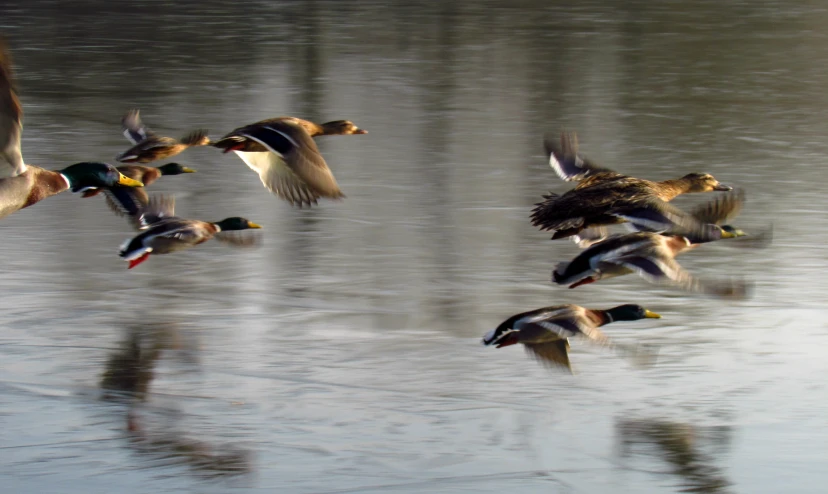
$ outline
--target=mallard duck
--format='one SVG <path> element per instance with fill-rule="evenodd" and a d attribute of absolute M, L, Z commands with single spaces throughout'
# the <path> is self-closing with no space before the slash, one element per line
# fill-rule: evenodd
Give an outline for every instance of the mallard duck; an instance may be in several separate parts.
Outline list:
<path fill-rule="evenodd" d="M 142 208 L 138 216 L 138 221 L 143 232 L 135 237 L 124 242 L 120 249 L 120 256 L 129 262 L 128 270 L 148 259 L 150 254 L 166 254 L 192 247 L 213 238 L 238 246 L 248 246 L 257 243 L 257 237 L 248 235 L 227 234 L 227 232 L 261 228 L 261 226 L 241 217 L 232 217 L 216 222 L 208 222 L 182 218 L 174 216 L 174 197 L 157 196 L 152 198 L 146 206 Z"/>
<path fill-rule="evenodd" d="M 92 197 L 104 191 L 107 199 L 107 203 L 112 210 L 121 215 L 136 216 L 141 208 L 148 204 L 148 196 L 143 188 L 133 188 L 114 187 L 110 188 L 91 188 L 82 194 L 83 198 Z M 195 170 L 177 163 L 170 163 L 157 167 L 151 167 L 140 165 L 126 165 L 118 166 L 117 171 L 130 178 L 141 182 L 146 186 L 150 185 L 162 176 L 169 176 L 196 172 Z"/>
<path fill-rule="evenodd" d="M 299 124 L 284 120 L 277 119 L 261 123 L 255 123 L 235 130 L 212 144 L 226 152 L 235 151 L 249 167 L 258 173 L 262 182 L 270 191 L 297 206 L 316 204 L 320 196 L 336 200 L 344 197 L 332 173 L 307 130 Z M 263 146 L 268 152 L 260 152 Z"/>
<path fill-rule="evenodd" d="M 91 187 L 113 187 L 118 186 L 139 187 L 143 185 L 140 181 L 131 179 L 118 172 L 113 166 L 103 163 L 89 162 L 77 163 L 61 170 L 51 171 L 36 166 L 24 164 L 21 151 L 22 117 L 23 112 L 13 83 L 11 59 L 5 44 L 0 40 L 0 218 L 36 203 L 44 199 L 69 189 L 75 192 L 81 192 Z"/>
<path fill-rule="evenodd" d="M 589 309 L 577 305 L 570 304 L 546 307 L 518 314 L 510 317 L 484 336 L 482 342 L 486 345 L 494 345 L 498 348 L 519 343 L 523 344 L 527 352 L 534 355 L 540 362 L 550 366 L 560 366 L 572 371 L 568 355 L 569 346 L 568 338 L 580 336 L 605 345 L 610 344 L 609 340 L 599 327 L 617 321 L 632 321 L 647 318 L 660 318 L 661 316 L 638 305 L 628 304 L 622 305 L 605 310 Z"/>
<path fill-rule="evenodd" d="M 146 163 L 171 157 L 176 155 L 193 146 L 205 146 L 210 144 L 210 140 L 205 129 L 198 129 L 188 134 L 179 140 L 169 137 L 159 136 L 147 128 L 140 119 L 139 110 L 130 110 L 122 119 L 123 134 L 129 141 L 133 143 L 133 147 L 116 156 L 117 161 L 125 163 Z"/>
<path fill-rule="evenodd" d="M 660 211 L 660 214 L 669 214 L 669 225 L 661 221 L 641 221 L 641 214 L 632 220 L 639 223 L 627 223 L 631 230 L 685 236 L 694 244 L 704 243 L 721 239 L 723 231 L 728 232 L 737 232 L 739 236 L 745 236 L 744 232 L 727 225 L 721 227 L 722 223 L 738 215 L 742 208 L 745 198 L 744 190 L 737 190 L 705 203 L 688 213 L 679 212 L 671 207 L 659 210 L 655 207 L 646 212 L 651 214 L 651 220 L 654 211 Z M 611 236 L 607 226 L 588 227 L 571 237 L 579 247 L 586 248 Z M 618 214 L 624 218 L 624 213 L 622 209 Z"/>
<path fill-rule="evenodd" d="M 628 221 L 638 225 L 648 224 L 650 229 L 666 231 L 676 227 L 678 218 L 688 219 L 681 211 L 666 203 L 681 194 L 715 191 L 730 191 L 732 187 L 721 184 L 712 175 L 704 173 L 690 173 L 681 178 L 657 182 L 629 177 L 599 166 L 581 157 L 578 153 L 577 136 L 573 133 L 562 133 L 560 147 L 553 145 L 548 138 L 546 144 L 550 157 L 550 163 L 560 177 L 566 181 L 581 180 L 576 188 L 560 195 L 551 192 L 543 196 L 545 200 L 537 204 L 531 213 L 532 224 L 544 230 L 554 231 L 553 239 L 569 237 L 591 227 L 621 223 Z"/>
<path fill-rule="evenodd" d="M 300 126 L 312 137 L 339 135 L 367 134 L 367 131 L 356 126 L 351 120 L 337 120 L 320 124 L 295 117 L 284 116 L 264 120 L 236 129 L 212 145 L 223 149 L 225 153 L 231 151 L 256 152 L 268 152 L 268 147 L 254 140 L 249 139 L 245 140 L 232 139 L 228 142 L 221 142 L 226 138 L 250 131 L 280 123 L 286 122 Z"/>
<path fill-rule="evenodd" d="M 696 236 L 667 235 L 650 232 L 642 232 L 612 235 L 592 245 L 583 251 L 570 262 L 560 262 L 552 272 L 552 281 L 557 284 L 568 285 L 572 288 L 601 280 L 636 272 L 649 281 L 656 283 L 667 282 L 686 290 L 700 292 L 723 297 L 741 298 L 746 295 L 747 287 L 744 282 L 733 280 L 725 282 L 704 282 L 685 271 L 675 260 L 676 256 L 701 244 L 717 239 L 741 237 L 747 235 L 743 231 L 730 225 L 719 226 L 720 223 L 734 216 L 741 208 L 745 196 L 739 191 L 701 206 L 691 214 L 706 225 L 706 231 Z"/>

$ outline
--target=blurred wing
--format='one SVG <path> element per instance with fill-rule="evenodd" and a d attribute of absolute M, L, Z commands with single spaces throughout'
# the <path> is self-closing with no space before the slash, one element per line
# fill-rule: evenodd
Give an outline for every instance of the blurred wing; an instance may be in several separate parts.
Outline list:
<path fill-rule="evenodd" d="M 599 270 L 611 272 L 618 269 L 619 266 L 633 271 L 653 283 L 661 283 L 667 281 L 677 282 L 690 276 L 675 260 L 667 258 L 650 257 L 629 255 L 630 256 L 622 256 L 610 261 L 601 261 L 597 266 Z"/>
<path fill-rule="evenodd" d="M 577 234 L 571 237 L 574 243 L 580 248 L 585 249 L 609 237 L 609 231 L 607 227 L 603 226 L 599 226 L 595 227 L 592 227 L 582 230 Z"/>
<path fill-rule="evenodd" d="M 515 329 L 521 330 L 521 341 L 535 342 L 541 342 L 553 335 L 559 338 L 567 338 L 579 336 L 583 336 L 598 342 L 604 342 L 608 340 L 601 331 L 588 321 L 583 309 L 574 310 L 569 307 L 552 312 L 544 312 L 537 315 L 519 320 L 515 324 Z"/>
<path fill-rule="evenodd" d="M 22 118 L 22 110 L 14 86 L 10 55 L 4 42 L 0 41 L 0 178 L 15 177 L 25 172 L 27 168 L 23 161 L 21 150 Z"/>
<path fill-rule="evenodd" d="M 742 280 L 734 279 L 729 279 L 714 281 L 706 281 L 692 275 L 681 267 L 678 263 L 671 259 L 662 259 L 642 257 L 629 256 L 619 258 L 611 263 L 621 265 L 636 272 L 644 278 L 653 283 L 663 283 L 667 282 L 685 291 L 697 292 L 724 298 L 737 299 L 745 299 L 751 286 Z"/>
<path fill-rule="evenodd" d="M 631 224 L 632 228 L 638 231 L 654 232 L 658 233 L 668 231 L 672 231 L 681 226 L 696 225 L 697 221 L 679 209 L 663 201 L 656 199 L 638 201 L 635 205 L 611 210 L 607 213 L 627 221 Z"/>
<path fill-rule="evenodd" d="M 163 238 L 188 243 L 195 243 L 201 240 L 204 236 L 202 230 L 192 225 L 178 225 L 177 222 L 170 222 L 170 227 L 162 229 L 162 231 L 156 232 L 152 235 L 155 238 Z M 161 224 L 164 225 L 163 221 Z"/>
<path fill-rule="evenodd" d="M 113 212 L 120 216 L 128 216 L 136 219 L 136 227 L 139 227 L 137 222 L 139 213 L 148 203 L 148 197 L 143 188 L 123 187 L 112 187 L 103 189 L 107 204 Z"/>
<path fill-rule="evenodd" d="M 742 208 L 745 198 L 745 192 L 742 190 L 737 190 L 719 196 L 714 200 L 701 205 L 692 211 L 690 215 L 700 222 L 720 225 L 738 215 Z"/>
<path fill-rule="evenodd" d="M 150 227 L 154 224 L 174 217 L 174 212 L 175 200 L 173 196 L 156 195 L 149 199 L 146 206 L 140 209 L 137 216 L 137 221 L 140 229 L 146 229 Z"/>
<path fill-rule="evenodd" d="M 618 175 L 611 170 L 599 166 L 593 162 L 584 158 L 578 154 L 578 145 L 577 134 L 573 132 L 562 132 L 560 138 L 560 144 L 550 136 L 547 136 L 544 141 L 545 149 L 549 158 L 550 165 L 559 177 L 565 181 L 579 181 L 596 174 L 607 172 Z"/>
<path fill-rule="evenodd" d="M 281 155 L 269 152 L 249 152 L 235 151 L 250 168 L 257 172 L 262 182 L 266 188 L 278 196 L 298 206 L 316 204 L 320 196 L 305 183 L 291 169 L 287 167 Z"/>
<path fill-rule="evenodd" d="M 174 140 L 167 137 L 161 137 L 154 135 L 149 135 L 146 139 L 138 143 L 127 150 L 119 154 L 115 158 L 116 160 L 122 162 L 128 162 L 139 158 L 148 151 L 155 148 L 165 148 L 174 145 Z"/>
<path fill-rule="evenodd" d="M 225 232 L 223 231 L 216 234 L 214 238 L 219 241 L 238 247 L 255 247 L 261 244 L 261 235 L 253 232 L 231 231 Z"/>
<path fill-rule="evenodd" d="M 124 136 L 134 145 L 145 140 L 153 134 L 143 123 L 140 118 L 139 111 L 140 110 L 134 109 L 127 112 L 125 116 L 122 119 L 122 127 Z"/>
<path fill-rule="evenodd" d="M 343 196 L 334 177 L 310 135 L 301 127 L 289 122 L 281 121 L 259 126 L 250 127 L 238 133 L 243 136 L 262 145 L 270 151 L 265 159 L 260 156 L 244 156 L 241 151 L 236 151 L 251 168 L 256 170 L 265 186 L 273 192 L 298 205 L 315 203 L 318 197 L 339 198 Z"/>
<path fill-rule="evenodd" d="M 569 348 L 569 344 L 566 338 L 554 341 L 540 343 L 524 344 L 526 352 L 534 357 L 541 363 L 548 367 L 561 367 L 567 369 L 571 374 L 572 370 L 568 354 Z"/>

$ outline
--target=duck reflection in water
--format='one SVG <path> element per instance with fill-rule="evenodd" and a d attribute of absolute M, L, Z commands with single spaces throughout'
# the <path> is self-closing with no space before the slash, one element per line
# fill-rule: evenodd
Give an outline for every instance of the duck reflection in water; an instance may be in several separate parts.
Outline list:
<path fill-rule="evenodd" d="M 186 365 L 197 365 L 197 360 L 188 357 L 194 355 L 186 337 L 176 324 L 148 324 L 127 326 L 124 338 L 117 349 L 108 357 L 100 383 L 103 393 L 103 399 L 125 403 L 127 407 L 126 420 L 130 448 L 147 461 L 149 467 L 167 467 L 174 464 L 186 464 L 197 475 L 210 478 L 238 476 L 252 473 L 252 455 L 249 450 L 227 444 L 217 445 L 194 438 L 200 431 L 185 431 L 169 422 L 180 422 L 182 418 L 178 412 L 165 405 L 153 404 L 153 393 L 148 389 L 155 375 L 155 369 L 163 356 L 174 355 Z"/>
<path fill-rule="evenodd" d="M 713 443 L 720 446 L 730 442 L 730 427 L 701 428 L 682 422 L 654 419 L 621 419 L 616 422 L 616 432 L 621 457 L 626 458 L 644 454 L 654 455 L 669 463 L 672 468 L 672 473 L 683 478 L 681 492 L 708 493 L 720 493 L 729 492 L 728 488 L 731 484 L 715 464 L 717 458 L 702 451 L 703 443 Z"/>

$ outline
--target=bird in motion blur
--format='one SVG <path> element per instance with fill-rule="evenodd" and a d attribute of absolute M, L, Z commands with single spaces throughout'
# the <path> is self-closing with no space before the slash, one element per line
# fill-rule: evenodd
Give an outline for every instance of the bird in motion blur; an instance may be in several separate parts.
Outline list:
<path fill-rule="evenodd" d="M 258 243 L 258 237 L 253 235 L 239 234 L 237 231 L 262 228 L 261 226 L 241 217 L 231 217 L 215 222 L 209 222 L 178 217 L 174 215 L 174 197 L 154 196 L 138 215 L 137 222 L 141 233 L 123 243 L 120 249 L 120 257 L 129 262 L 128 269 L 132 269 L 149 258 L 150 254 L 166 254 L 190 248 L 213 238 L 237 246 L 250 246 Z"/>
<path fill-rule="evenodd" d="M 5 42 L 0 39 L 0 218 L 32 205 L 46 198 L 70 189 L 74 192 L 81 192 L 93 187 L 140 187 L 144 185 L 139 181 L 126 177 L 109 164 L 94 162 L 77 163 L 61 170 L 47 170 L 24 162 L 21 149 L 22 121 L 23 112 L 17 94 L 13 78 L 11 57 Z"/>
<path fill-rule="evenodd" d="M 122 153 L 116 156 L 117 161 L 125 163 L 147 163 L 171 157 L 176 155 L 191 147 L 198 146 L 205 146 L 210 144 L 210 140 L 205 129 L 198 129 L 179 139 L 157 135 L 144 125 L 140 117 L 138 109 L 128 111 L 122 120 L 123 135 L 134 145 Z"/>
<path fill-rule="evenodd" d="M 102 188 L 88 188 L 81 196 L 85 198 L 92 197 L 103 191 L 106 198 L 107 205 L 118 215 L 137 216 L 140 210 L 148 204 L 148 196 L 144 188 L 106 187 Z M 170 163 L 157 167 L 138 165 L 122 165 L 117 167 L 117 171 L 130 178 L 141 182 L 146 186 L 152 184 L 162 176 L 169 176 L 182 174 L 195 173 L 195 170 L 177 163 Z"/>
<path fill-rule="evenodd" d="M 569 338 L 578 336 L 606 346 L 614 345 L 598 327 L 617 321 L 632 321 L 648 318 L 660 318 L 660 315 L 634 304 L 626 304 L 604 310 L 598 309 L 590 309 L 573 304 L 545 307 L 513 315 L 501 323 L 498 327 L 484 335 L 482 342 L 488 346 L 494 345 L 498 348 L 519 343 L 523 344 L 527 352 L 535 357 L 540 362 L 548 366 L 562 367 L 572 372 L 569 356 Z"/>
<path fill-rule="evenodd" d="M 570 262 L 560 262 L 552 272 L 552 282 L 573 288 L 605 279 L 635 273 L 654 283 L 667 283 L 687 291 L 695 291 L 721 297 L 745 298 L 749 286 L 743 281 L 731 279 L 714 281 L 705 281 L 690 274 L 674 260 L 677 255 L 716 239 L 734 238 L 746 235 L 743 231 L 730 225 L 718 226 L 724 221 L 734 216 L 741 209 L 744 198 L 743 191 L 737 191 L 700 206 L 691 215 L 708 228 L 698 236 L 665 235 L 651 232 L 641 232 L 613 235 L 593 244 L 584 250 Z"/>
<path fill-rule="evenodd" d="M 691 173 L 679 178 L 657 182 L 626 176 L 598 165 L 578 154 L 578 142 L 576 133 L 562 133 L 559 145 L 547 136 L 545 143 L 551 166 L 564 181 L 580 181 L 575 188 L 561 195 L 550 192 L 544 196 L 544 201 L 535 205 L 531 215 L 532 224 L 543 230 L 554 231 L 552 239 L 564 238 L 579 234 L 583 230 L 592 227 L 628 222 L 632 223 L 635 228 L 682 234 L 688 229 L 699 229 L 700 225 L 681 210 L 667 203 L 680 194 L 714 191 L 730 191 L 732 187 L 721 184 L 712 175 L 704 173 Z"/>
<path fill-rule="evenodd" d="M 317 204 L 319 198 L 340 199 L 345 197 L 326 162 L 312 138 L 319 135 L 360 134 L 368 133 L 348 121 L 335 121 L 320 125 L 293 117 L 279 117 L 258 122 L 235 129 L 214 143 L 213 146 L 223 149 L 225 153 L 233 151 L 253 170 L 258 174 L 264 186 L 274 194 L 298 207 Z"/>

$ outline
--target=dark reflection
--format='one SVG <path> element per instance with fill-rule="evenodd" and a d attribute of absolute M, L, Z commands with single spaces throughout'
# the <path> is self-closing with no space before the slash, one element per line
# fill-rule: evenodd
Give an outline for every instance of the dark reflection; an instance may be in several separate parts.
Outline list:
<path fill-rule="evenodd" d="M 289 109 L 289 114 L 301 118 L 317 122 L 335 120 L 340 116 L 322 116 L 322 99 L 325 89 L 323 81 L 323 59 L 320 26 L 320 18 L 317 0 L 308 0 L 295 3 L 286 10 L 285 14 L 292 32 L 287 63 L 290 68 L 288 72 L 291 77 L 291 85 L 297 89 L 294 99 L 295 105 Z M 319 229 L 318 211 L 313 207 L 307 210 L 292 211 L 289 241 L 285 251 L 287 259 L 286 268 L 293 271 L 292 280 L 304 280 L 313 270 L 317 255 L 315 244 Z M 305 285 L 284 286 L 286 293 L 296 296 L 305 296 L 308 289 Z M 325 138 L 316 140 L 321 152 L 325 155 Z"/>
<path fill-rule="evenodd" d="M 154 370 L 163 356 L 189 354 L 185 338 L 175 323 L 149 323 L 144 325 L 136 324 L 128 326 L 119 346 L 108 358 L 100 381 L 104 399 L 127 404 L 126 427 L 129 433 L 128 446 L 151 466 L 165 467 L 176 464 L 186 465 L 201 477 L 231 477 L 252 473 L 252 452 L 232 444 L 214 444 L 191 437 L 200 433 L 196 430 L 190 431 L 176 425 L 182 418 L 179 413 L 150 405 L 152 394 L 149 389 L 154 376 Z M 185 364 L 193 364 L 192 359 L 184 358 Z"/>
<path fill-rule="evenodd" d="M 619 419 L 615 426 L 621 458 L 629 458 L 639 455 L 653 455 L 661 458 L 671 466 L 673 474 L 682 477 L 682 492 L 712 493 L 729 492 L 730 483 L 720 468 L 715 465 L 716 459 L 713 454 L 704 453 L 701 449 L 707 445 L 718 446 L 719 453 L 729 444 L 731 436 L 730 427 L 713 427 L 701 428 L 686 423 L 655 419 Z"/>

